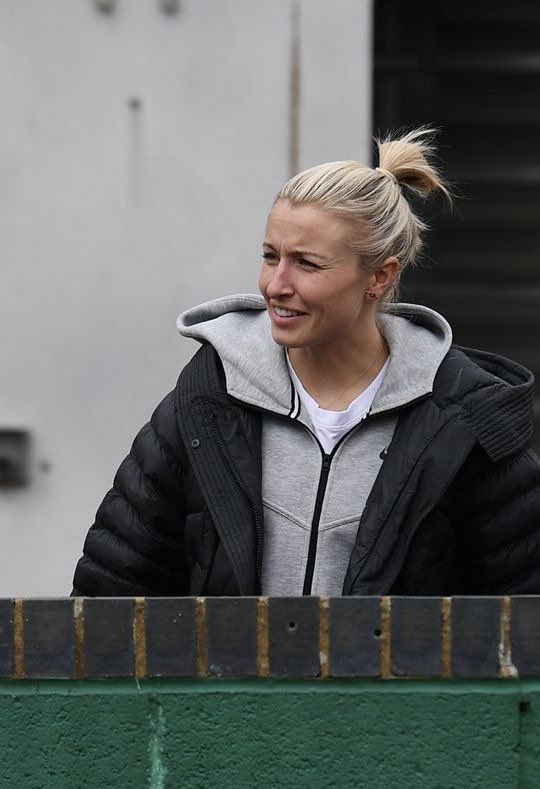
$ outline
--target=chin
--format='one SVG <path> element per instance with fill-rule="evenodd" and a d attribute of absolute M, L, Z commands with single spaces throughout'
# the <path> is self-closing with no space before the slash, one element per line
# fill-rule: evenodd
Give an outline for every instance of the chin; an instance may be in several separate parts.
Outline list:
<path fill-rule="evenodd" d="M 273 337 L 275 343 L 289 350 L 305 348 L 307 343 L 303 343 L 297 340 L 293 340 Z"/>
<path fill-rule="evenodd" d="M 286 347 L 294 347 L 284 338 L 272 332 L 272 338 L 275 343 L 281 346 Z"/>
<path fill-rule="evenodd" d="M 301 347 L 302 343 L 296 338 L 292 337 L 290 332 L 282 331 L 273 327 L 271 332 L 272 338 L 276 344 L 286 348 L 294 348 Z"/>

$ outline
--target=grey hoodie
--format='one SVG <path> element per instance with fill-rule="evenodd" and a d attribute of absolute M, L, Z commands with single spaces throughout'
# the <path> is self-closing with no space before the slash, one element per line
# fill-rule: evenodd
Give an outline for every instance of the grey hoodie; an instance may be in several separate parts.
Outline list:
<path fill-rule="evenodd" d="M 404 304 L 387 305 L 379 314 L 378 322 L 391 350 L 387 371 L 374 400 L 368 417 L 346 434 L 329 455 L 325 454 L 315 436 L 308 415 L 303 410 L 290 378 L 283 348 L 273 341 L 264 299 L 256 295 L 236 295 L 221 298 L 195 307 L 181 314 L 177 324 L 181 334 L 212 345 L 219 354 L 225 371 L 227 391 L 235 399 L 264 411 L 262 434 L 262 484 L 264 515 L 264 532 L 262 592 L 268 595 L 340 595 L 363 509 L 381 467 L 397 421 L 397 410 L 431 393 L 436 372 L 452 341 L 451 328 L 441 316 L 426 307 Z"/>

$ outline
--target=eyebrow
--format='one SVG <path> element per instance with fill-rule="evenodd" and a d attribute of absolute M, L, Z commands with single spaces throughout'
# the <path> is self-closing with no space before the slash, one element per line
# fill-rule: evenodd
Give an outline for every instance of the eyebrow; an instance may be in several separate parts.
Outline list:
<path fill-rule="evenodd" d="M 322 261 L 326 261 L 327 259 L 326 257 L 310 251 L 306 250 L 297 249 L 292 251 L 293 254 L 300 257 L 306 257 L 304 256 L 316 258 Z M 275 251 L 276 251 L 275 247 L 271 243 L 264 241 L 262 245 L 263 247 L 267 247 Z"/>

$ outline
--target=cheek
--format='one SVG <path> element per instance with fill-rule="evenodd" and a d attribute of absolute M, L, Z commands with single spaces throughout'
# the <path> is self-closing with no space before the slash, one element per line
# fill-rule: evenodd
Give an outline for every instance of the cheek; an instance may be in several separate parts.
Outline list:
<path fill-rule="evenodd" d="M 332 307 L 336 320 L 345 323 L 353 322 L 358 318 L 364 307 L 364 300 L 363 295 L 365 288 L 358 289 L 352 282 L 350 287 L 340 293 L 339 297 L 333 300 Z"/>
<path fill-rule="evenodd" d="M 265 275 L 264 269 L 262 268 L 261 268 L 259 273 L 258 284 L 259 290 L 263 296 L 264 296 L 267 284 L 267 278 Z"/>

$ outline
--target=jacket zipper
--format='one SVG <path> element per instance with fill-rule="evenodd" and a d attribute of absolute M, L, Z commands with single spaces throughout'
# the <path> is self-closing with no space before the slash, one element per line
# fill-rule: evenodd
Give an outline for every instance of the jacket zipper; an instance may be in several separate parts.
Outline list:
<path fill-rule="evenodd" d="M 323 458 L 312 521 L 307 561 L 303 589 L 303 596 L 311 594 L 318 539 L 318 530 L 323 503 L 327 485 L 332 456 L 327 454 L 323 454 Z"/>
<path fill-rule="evenodd" d="M 262 555 L 263 527 L 259 517 L 255 501 L 245 486 L 241 477 L 233 464 L 227 449 L 217 426 L 214 422 L 214 431 L 220 451 L 232 476 L 243 494 L 249 502 L 253 512 L 257 539 L 256 550 L 256 569 L 257 593 L 260 593 L 262 586 Z M 214 416 L 211 417 L 214 421 Z"/>

